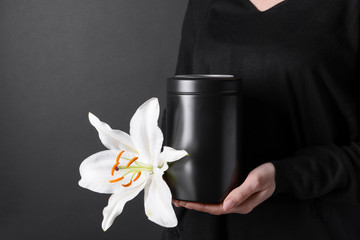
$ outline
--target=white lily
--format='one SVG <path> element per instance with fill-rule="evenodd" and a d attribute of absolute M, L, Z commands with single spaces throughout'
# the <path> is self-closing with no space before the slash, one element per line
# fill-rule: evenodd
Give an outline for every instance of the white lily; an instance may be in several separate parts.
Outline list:
<path fill-rule="evenodd" d="M 109 150 L 98 152 L 84 160 L 80 166 L 81 179 L 79 183 L 80 186 L 96 192 L 112 194 L 108 202 L 108 206 L 104 208 L 102 227 L 105 232 L 111 226 L 115 218 L 121 213 L 126 202 L 132 199 L 145 189 L 144 202 L 146 214 L 150 220 L 164 227 L 175 227 L 177 224 L 177 219 L 171 203 L 172 197 L 170 190 L 168 186 L 162 177 L 163 173 L 168 169 L 167 163 L 178 160 L 188 154 L 183 150 L 176 150 L 170 147 L 165 146 L 162 153 L 163 134 L 157 123 L 159 115 L 159 104 L 157 98 L 151 98 L 139 107 L 130 121 L 130 135 L 122 131 L 113 129 L 107 124 L 100 121 L 97 117 L 90 113 L 89 116 L 90 123 L 97 129 L 101 141 Z"/>

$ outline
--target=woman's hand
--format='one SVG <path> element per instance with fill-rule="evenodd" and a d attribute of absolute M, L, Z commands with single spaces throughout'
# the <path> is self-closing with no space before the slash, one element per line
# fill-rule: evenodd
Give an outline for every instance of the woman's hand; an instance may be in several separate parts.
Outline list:
<path fill-rule="evenodd" d="M 250 212 L 258 205 L 270 197 L 274 193 L 276 185 L 275 180 L 275 169 L 272 163 L 266 163 L 259 166 L 250 172 L 245 181 L 238 187 L 231 191 L 224 201 L 219 204 L 209 204 L 189 202 L 173 200 L 174 205 L 178 207 L 180 206 L 183 207 L 212 214 L 217 215 L 232 213 L 246 214 Z"/>

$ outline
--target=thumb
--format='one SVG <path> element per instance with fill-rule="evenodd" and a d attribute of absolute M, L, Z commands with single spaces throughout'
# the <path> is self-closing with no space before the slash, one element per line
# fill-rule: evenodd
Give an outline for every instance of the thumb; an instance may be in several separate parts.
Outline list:
<path fill-rule="evenodd" d="M 242 203 L 249 197 L 254 193 L 256 192 L 254 188 L 246 181 L 243 184 L 231 191 L 225 199 L 223 203 L 223 207 L 224 211 L 227 211 L 241 204 Z"/>

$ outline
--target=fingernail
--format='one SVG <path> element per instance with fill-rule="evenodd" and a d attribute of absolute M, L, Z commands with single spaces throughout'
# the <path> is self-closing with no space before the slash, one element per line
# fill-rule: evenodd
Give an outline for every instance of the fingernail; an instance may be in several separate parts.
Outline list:
<path fill-rule="evenodd" d="M 223 205 L 223 209 L 225 210 L 229 210 L 234 207 L 235 203 L 230 199 L 229 199 L 225 201 Z"/>

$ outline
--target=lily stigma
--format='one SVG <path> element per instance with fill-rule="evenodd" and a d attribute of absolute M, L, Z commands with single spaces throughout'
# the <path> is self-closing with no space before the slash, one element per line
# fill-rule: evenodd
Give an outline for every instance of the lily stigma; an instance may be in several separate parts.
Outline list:
<path fill-rule="evenodd" d="M 102 227 L 105 232 L 112 225 L 116 217 L 122 213 L 125 203 L 135 197 L 144 189 L 144 199 L 145 213 L 150 220 L 164 227 L 175 227 L 177 224 L 177 219 L 172 204 L 172 196 L 169 187 L 162 177 L 164 173 L 168 168 L 168 163 L 176 161 L 189 154 L 184 150 L 177 150 L 167 146 L 162 147 L 163 141 L 163 134 L 157 123 L 160 109 L 157 98 L 151 98 L 139 107 L 130 121 L 130 135 L 122 131 L 113 129 L 107 124 L 101 121 L 94 115 L 89 112 L 89 121 L 95 127 L 104 146 L 108 149 L 94 154 L 85 159 L 80 166 L 80 171 L 81 179 L 79 183 L 80 186 L 99 193 L 112 194 L 109 199 L 108 204 L 103 211 L 103 216 Z"/>

